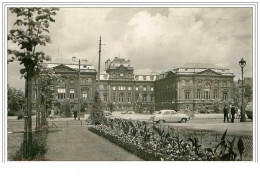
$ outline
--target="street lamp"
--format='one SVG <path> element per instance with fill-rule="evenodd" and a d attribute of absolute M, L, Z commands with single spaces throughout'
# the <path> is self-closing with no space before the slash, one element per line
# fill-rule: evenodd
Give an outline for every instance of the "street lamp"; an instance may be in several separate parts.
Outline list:
<path fill-rule="evenodd" d="M 244 70 L 244 66 L 246 65 L 246 61 L 244 61 L 243 57 L 239 62 L 240 68 L 241 66 L 242 76 L 242 94 L 241 109 L 241 117 L 240 122 L 245 122 L 246 120 L 245 121 L 245 116 L 244 101 L 244 89 L 243 84 L 244 80 L 243 76 Z"/>

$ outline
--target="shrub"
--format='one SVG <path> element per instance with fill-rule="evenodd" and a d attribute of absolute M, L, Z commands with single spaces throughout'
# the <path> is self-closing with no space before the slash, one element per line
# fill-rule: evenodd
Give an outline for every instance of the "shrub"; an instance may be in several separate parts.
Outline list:
<path fill-rule="evenodd" d="M 48 131 L 47 129 L 43 129 L 32 133 L 31 152 L 31 154 L 29 155 L 27 150 L 26 148 L 30 147 L 27 139 L 26 140 L 27 136 L 25 138 L 20 146 L 20 147 L 16 152 L 12 159 L 16 161 L 23 160 L 43 160 L 45 159 L 45 155 L 48 149 L 47 144 L 47 137 Z M 27 154 L 25 153 L 27 152 Z"/>
<path fill-rule="evenodd" d="M 105 118 L 104 113 L 104 108 L 98 91 L 95 92 L 94 100 L 94 104 L 92 106 L 91 110 L 90 117 L 89 117 L 93 124 L 95 125 L 99 125 L 103 122 Z"/>

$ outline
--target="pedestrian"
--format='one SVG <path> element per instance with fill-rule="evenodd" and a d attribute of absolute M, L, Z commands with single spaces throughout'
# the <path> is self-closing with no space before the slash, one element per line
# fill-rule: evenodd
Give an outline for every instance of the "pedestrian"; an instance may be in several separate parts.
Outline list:
<path fill-rule="evenodd" d="M 227 105 L 225 105 L 224 108 L 223 112 L 224 110 L 224 122 L 225 124 L 227 118 L 227 122 L 229 122 L 228 111 Z"/>
<path fill-rule="evenodd" d="M 74 120 L 76 120 L 77 116 L 77 111 L 74 111 Z"/>
<path fill-rule="evenodd" d="M 241 111 L 239 107 L 238 106 L 237 113 L 237 119 L 240 119 L 241 115 Z"/>
<path fill-rule="evenodd" d="M 235 111 L 235 107 L 232 103 L 231 110 L 231 122 L 234 123 L 235 116 L 236 110 Z"/>

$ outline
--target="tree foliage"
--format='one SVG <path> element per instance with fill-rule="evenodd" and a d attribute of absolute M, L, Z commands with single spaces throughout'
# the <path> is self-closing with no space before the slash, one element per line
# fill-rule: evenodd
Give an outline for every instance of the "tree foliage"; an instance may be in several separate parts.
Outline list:
<path fill-rule="evenodd" d="M 94 125 L 99 125 L 103 122 L 104 118 L 104 107 L 101 100 L 100 95 L 98 91 L 96 91 L 94 97 L 94 104 L 92 106 L 91 110 L 90 119 Z"/>
<path fill-rule="evenodd" d="M 61 108 L 62 112 L 63 113 L 65 117 L 71 117 L 72 116 L 71 105 L 69 100 L 67 100 L 62 106 Z"/>
<path fill-rule="evenodd" d="M 15 88 L 9 87 L 9 84 L 8 87 L 8 111 L 13 112 L 18 112 L 22 110 L 23 108 L 24 103 L 25 99 L 24 93 L 22 91 Z"/>
<path fill-rule="evenodd" d="M 253 98 L 253 90 L 251 85 L 247 84 L 245 86 L 245 91 L 244 95 L 245 97 L 246 103 L 251 102 L 252 102 Z"/>
<path fill-rule="evenodd" d="M 14 24 L 15 29 L 10 30 L 8 35 L 8 39 L 19 46 L 21 50 L 14 50 L 8 49 L 8 62 L 13 62 L 11 61 L 18 60 L 24 67 L 20 71 L 25 78 L 29 77 L 33 77 L 39 70 L 39 63 L 45 61 L 49 61 L 50 57 L 46 56 L 44 52 L 40 51 L 36 51 L 36 46 L 45 46 L 46 44 L 51 42 L 50 37 L 46 34 L 50 32 L 49 31 L 50 22 L 56 22 L 53 18 L 58 10 L 58 8 L 34 8 L 28 7 L 30 8 L 11 8 L 9 9 L 11 13 L 16 14 L 17 19 Z"/>

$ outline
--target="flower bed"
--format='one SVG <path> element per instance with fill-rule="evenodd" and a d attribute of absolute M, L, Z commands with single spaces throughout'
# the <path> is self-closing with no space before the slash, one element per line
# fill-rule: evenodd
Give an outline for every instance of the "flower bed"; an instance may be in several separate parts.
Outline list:
<path fill-rule="evenodd" d="M 94 127 L 90 127 L 89 130 L 107 139 L 144 160 L 155 161 L 163 160 L 166 161 L 201 161 L 224 160 L 237 160 L 238 154 L 234 152 L 235 137 L 230 141 L 226 139 L 227 130 L 226 130 L 215 148 L 203 148 L 195 134 L 189 135 L 184 132 L 176 130 L 172 128 L 167 129 L 160 125 L 156 125 L 148 124 L 148 122 L 117 119 L 105 119 L 102 125 L 99 125 Z M 240 160 L 242 160 L 243 147 L 243 141 L 240 137 L 237 143 L 239 148 Z"/>

